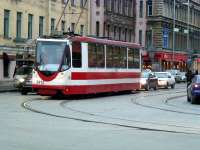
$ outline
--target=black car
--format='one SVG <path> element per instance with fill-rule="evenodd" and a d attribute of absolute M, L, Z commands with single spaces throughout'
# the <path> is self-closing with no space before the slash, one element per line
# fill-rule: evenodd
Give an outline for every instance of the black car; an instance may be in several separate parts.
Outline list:
<path fill-rule="evenodd" d="M 152 89 L 157 90 L 158 86 L 158 78 L 153 74 L 155 73 L 149 72 L 142 72 L 140 80 L 141 89 L 144 89 L 148 91 L 149 89 L 154 88 Z"/>
<path fill-rule="evenodd" d="M 27 93 L 32 91 L 32 73 L 33 67 L 31 66 L 22 66 L 18 68 L 17 67 L 16 72 L 14 76 L 14 86 L 19 89 L 22 95 L 26 95 Z"/>
<path fill-rule="evenodd" d="M 200 75 L 195 75 L 193 79 L 192 80 L 191 84 L 188 85 L 187 90 L 187 98 L 188 102 L 192 102 L 190 103 L 194 104 L 198 102 L 200 102 Z"/>

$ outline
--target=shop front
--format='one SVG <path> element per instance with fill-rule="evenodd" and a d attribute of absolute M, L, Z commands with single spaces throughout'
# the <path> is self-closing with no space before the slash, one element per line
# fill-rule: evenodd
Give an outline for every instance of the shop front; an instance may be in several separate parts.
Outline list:
<path fill-rule="evenodd" d="M 160 66 L 160 71 L 163 71 L 171 69 L 176 69 L 181 71 L 184 72 L 187 70 L 187 60 L 188 58 L 186 54 L 178 53 L 174 53 L 174 56 L 173 53 L 167 52 L 155 52 L 154 58 L 156 62 L 158 62 Z"/>

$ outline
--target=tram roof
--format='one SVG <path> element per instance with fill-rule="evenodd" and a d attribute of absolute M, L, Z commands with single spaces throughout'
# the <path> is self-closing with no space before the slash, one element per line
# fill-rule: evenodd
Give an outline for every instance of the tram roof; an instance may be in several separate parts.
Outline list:
<path fill-rule="evenodd" d="M 91 43 L 95 43 L 107 45 L 121 46 L 133 48 L 140 48 L 142 47 L 138 44 L 129 42 L 118 41 L 106 39 L 98 38 L 83 36 L 73 36 L 68 39 L 72 41 L 82 42 Z"/>
<path fill-rule="evenodd" d="M 141 48 L 141 46 L 139 44 L 135 43 L 120 41 L 112 40 L 104 38 L 94 37 L 87 36 L 75 35 L 66 35 L 62 36 L 45 36 L 37 40 L 53 41 L 59 41 L 63 40 L 64 41 L 68 40 L 76 42 L 79 42 L 94 43 L 106 45 L 109 45 L 125 47 L 134 48 Z"/>

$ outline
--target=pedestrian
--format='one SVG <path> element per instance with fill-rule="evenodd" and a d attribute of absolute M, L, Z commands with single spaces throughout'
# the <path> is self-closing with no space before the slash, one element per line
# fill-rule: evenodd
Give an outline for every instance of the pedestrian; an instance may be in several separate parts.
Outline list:
<path fill-rule="evenodd" d="M 188 71 L 186 73 L 187 87 L 191 84 L 192 80 L 192 79 L 194 76 L 194 75 L 191 70 L 188 69 Z"/>
<path fill-rule="evenodd" d="M 198 75 L 198 70 L 196 70 L 195 73 L 195 75 Z"/>

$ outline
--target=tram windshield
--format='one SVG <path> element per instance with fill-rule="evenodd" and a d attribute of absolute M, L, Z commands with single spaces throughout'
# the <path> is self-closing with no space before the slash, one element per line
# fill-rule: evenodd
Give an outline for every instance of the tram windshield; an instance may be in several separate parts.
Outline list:
<path fill-rule="evenodd" d="M 46 71 L 55 72 L 60 70 L 58 69 L 65 70 L 69 68 L 70 60 L 70 55 L 69 50 L 67 47 L 67 43 L 65 42 L 44 41 L 38 41 L 37 44 L 36 61 L 36 63 L 38 70 L 42 71 Z"/>

